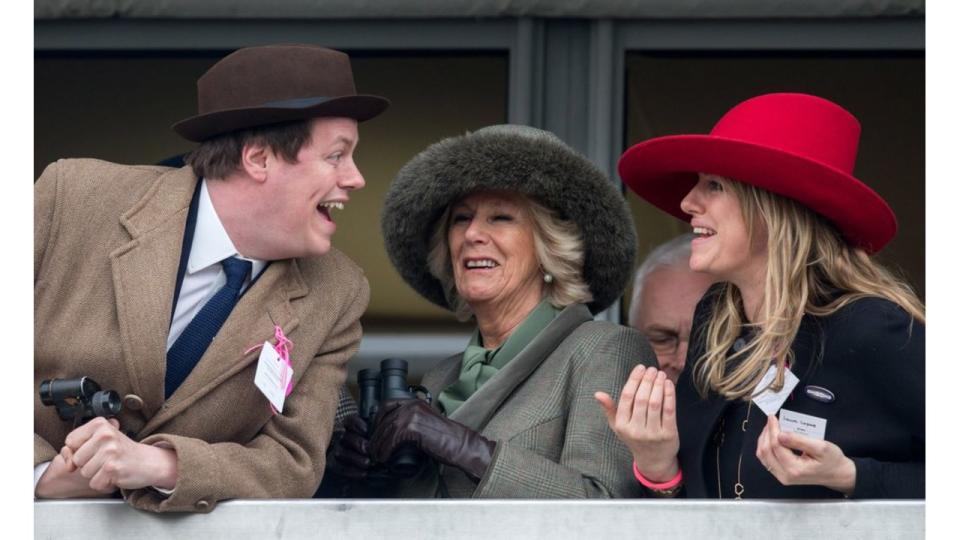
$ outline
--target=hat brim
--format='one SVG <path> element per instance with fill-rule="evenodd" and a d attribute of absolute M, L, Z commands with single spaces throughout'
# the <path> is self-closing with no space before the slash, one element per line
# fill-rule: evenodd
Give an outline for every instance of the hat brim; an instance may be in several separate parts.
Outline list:
<path fill-rule="evenodd" d="M 618 169 L 621 179 L 638 195 L 660 209 L 685 221 L 690 221 L 691 217 L 680 209 L 680 202 L 698 181 L 697 173 L 715 174 L 753 185 L 797 201 L 831 221 L 848 241 L 870 253 L 879 252 L 894 236 L 898 227 L 894 213 L 880 196 L 853 176 L 824 164 L 778 149 L 742 141 L 709 135 L 675 135 L 648 140 L 631 147 L 619 158 Z"/>
<path fill-rule="evenodd" d="M 191 141 L 199 142 L 228 132 L 280 123 L 300 120 L 317 117 L 344 117 L 364 121 L 372 118 L 383 112 L 390 104 L 389 100 L 378 96 L 366 95 L 356 95 L 331 98 L 308 98 L 268 104 L 261 106 L 223 110 L 191 117 L 173 125 L 174 132 Z"/>
<path fill-rule="evenodd" d="M 636 234 L 625 199 L 610 180 L 589 161 L 559 141 L 482 130 L 467 135 L 445 139 L 428 147 L 400 169 L 392 183 L 386 197 L 381 223 L 386 249 L 398 273 L 416 291 L 435 304 L 450 309 L 441 284 L 429 271 L 427 262 L 430 238 L 440 216 L 449 205 L 474 192 L 489 190 L 514 192 L 525 195 L 577 224 L 583 237 L 584 251 L 583 277 L 594 298 L 587 306 L 594 314 L 610 306 L 622 293 L 632 272 L 636 250 Z"/>

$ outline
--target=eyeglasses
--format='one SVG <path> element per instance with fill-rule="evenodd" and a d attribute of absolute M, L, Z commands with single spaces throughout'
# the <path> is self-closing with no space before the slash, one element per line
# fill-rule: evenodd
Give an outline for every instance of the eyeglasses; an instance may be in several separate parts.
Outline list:
<path fill-rule="evenodd" d="M 675 354 L 679 351 L 680 336 L 674 332 L 656 330 L 644 333 L 645 334 L 651 346 L 656 354 Z"/>

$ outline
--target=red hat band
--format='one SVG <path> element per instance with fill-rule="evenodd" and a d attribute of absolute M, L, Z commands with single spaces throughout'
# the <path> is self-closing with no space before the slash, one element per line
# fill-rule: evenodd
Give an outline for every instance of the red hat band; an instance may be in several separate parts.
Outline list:
<path fill-rule="evenodd" d="M 734 139 L 784 151 L 834 168 L 848 174 L 853 174 L 860 132 L 860 125 L 856 118 L 846 110 L 831 102 L 815 96 L 798 94 L 780 94 L 752 98 L 733 108 L 718 121 L 711 132 L 712 136 Z"/>

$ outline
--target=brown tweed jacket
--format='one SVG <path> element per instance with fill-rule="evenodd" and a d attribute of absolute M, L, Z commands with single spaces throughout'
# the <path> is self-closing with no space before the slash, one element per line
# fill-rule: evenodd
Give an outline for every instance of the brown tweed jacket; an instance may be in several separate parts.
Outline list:
<path fill-rule="evenodd" d="M 397 495 L 412 497 L 438 496 L 488 498 L 607 498 L 640 496 L 640 489 L 631 472 L 632 457 L 628 449 L 609 429 L 601 408 L 592 395 L 599 390 L 616 397 L 636 364 L 655 365 L 655 357 L 645 338 L 633 328 L 593 320 L 586 306 L 578 304 L 568 307 L 520 353 L 469 398 L 449 417 L 498 442 L 492 463 L 478 485 L 459 470 L 451 467 L 429 468 L 419 477 L 404 484 Z M 423 383 L 434 396 L 458 379 L 462 354 L 443 360 L 424 377 Z"/>
<path fill-rule="evenodd" d="M 173 494 L 166 498 L 151 488 L 122 491 L 126 500 L 135 507 L 153 511 L 210 511 L 220 499 L 310 497 L 320 482 L 346 362 L 356 352 L 362 331 L 358 320 L 368 304 L 369 287 L 359 268 L 336 249 L 321 258 L 274 261 L 246 292 L 194 370 L 167 402 L 163 397 L 166 345 L 186 215 L 197 180 L 190 168 L 174 169 L 149 166 L 125 166 L 94 160 L 62 160 L 48 166 L 35 185 L 35 386 L 43 379 L 87 375 L 125 398 L 120 427 L 144 443 L 167 443 L 177 451 L 179 477 Z M 293 343 L 291 359 L 295 372 L 293 393 L 286 398 L 283 414 L 274 416 L 265 397 L 253 384 L 258 351 L 244 352 L 274 337 L 274 325 L 279 325 Z M 35 393 L 35 464 L 52 459 L 72 426 L 58 418 L 53 408 L 42 406 Z"/>

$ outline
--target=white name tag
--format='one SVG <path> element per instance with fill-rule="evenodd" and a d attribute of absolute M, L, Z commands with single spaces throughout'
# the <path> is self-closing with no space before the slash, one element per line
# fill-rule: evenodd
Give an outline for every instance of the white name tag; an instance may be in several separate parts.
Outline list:
<path fill-rule="evenodd" d="M 779 415 L 780 427 L 782 431 L 795 433 L 820 440 L 824 440 L 827 420 L 822 418 L 791 411 L 785 409 L 781 409 Z"/>
<path fill-rule="evenodd" d="M 264 342 L 259 358 L 254 383 L 270 402 L 278 413 L 282 413 L 286 393 L 285 391 L 293 375 L 292 370 L 285 364 L 269 342 Z"/>
<path fill-rule="evenodd" d="M 799 380 L 789 369 L 785 369 L 784 385 L 780 391 L 775 392 L 768 387 L 774 380 L 776 376 L 776 365 L 771 365 L 755 389 L 752 397 L 753 401 L 767 415 L 774 415 L 780 408 L 793 389 L 798 384 Z"/>

